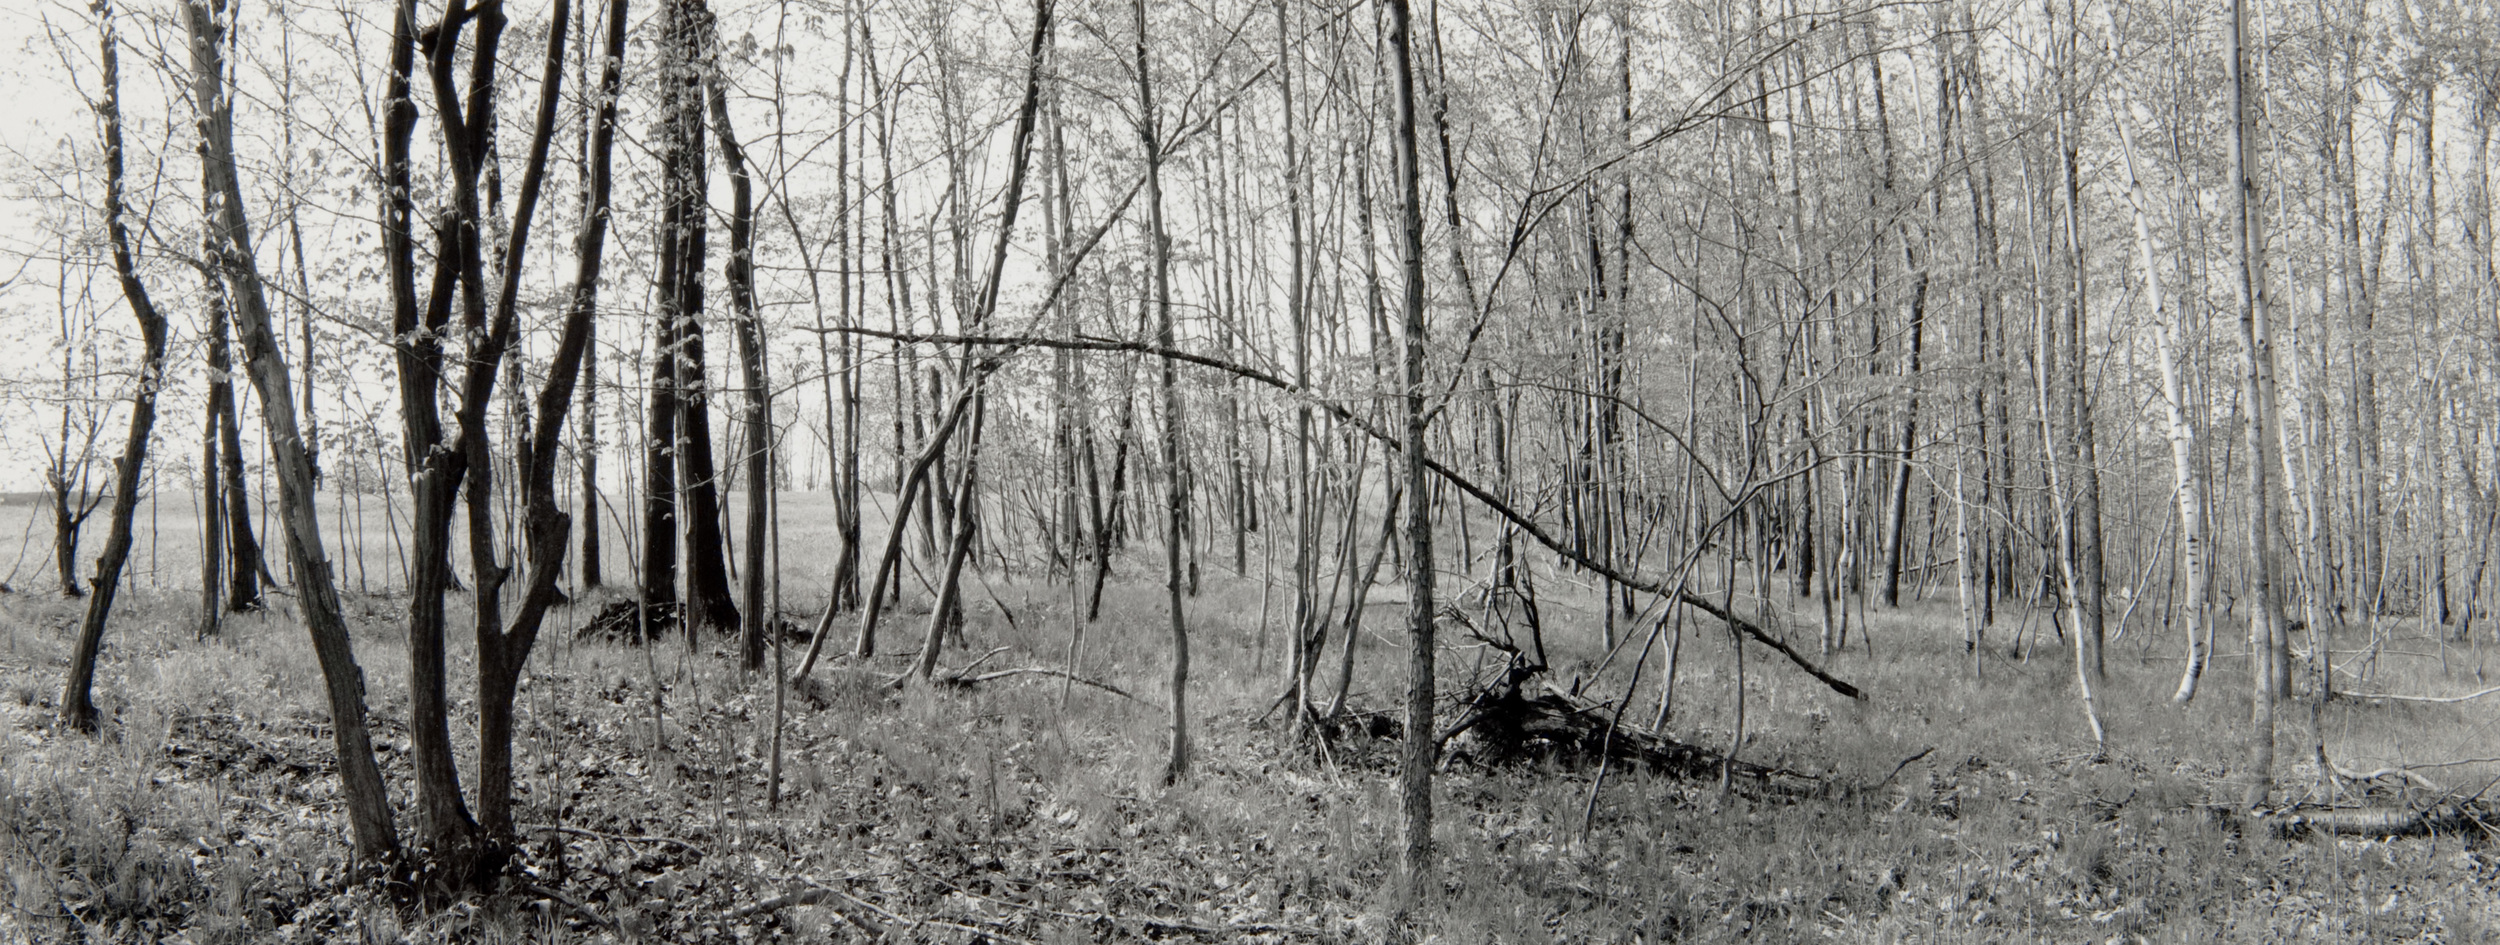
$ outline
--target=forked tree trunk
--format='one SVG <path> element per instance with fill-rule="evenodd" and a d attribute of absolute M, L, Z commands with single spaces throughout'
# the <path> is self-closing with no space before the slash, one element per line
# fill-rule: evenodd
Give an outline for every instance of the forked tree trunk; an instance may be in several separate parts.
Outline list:
<path fill-rule="evenodd" d="M 554 481 L 562 429 L 589 346 L 608 207 L 609 163 L 626 21 L 626 0 L 610 0 L 601 88 L 588 171 L 589 200 L 575 246 L 575 276 L 546 383 L 537 396 L 535 422 L 516 446 L 529 565 L 519 608 L 509 625 L 503 624 L 494 595 L 508 569 L 494 564 L 491 479 L 474 471 L 468 489 L 471 554 L 480 563 L 479 605 L 474 629 L 478 650 L 479 824 L 489 845 L 485 864 L 498 863 L 515 844 L 511 797 L 513 706 L 519 680 L 547 611 L 555 602 L 570 524 L 562 510 Z M 520 272 L 543 182 L 561 89 L 569 1 L 555 0 L 550 15 L 550 31 L 532 141 L 502 267 L 507 274 Z M 517 335 L 517 279 L 504 279 L 482 356 L 472 362 L 463 398 L 463 437 L 473 444 L 473 466 L 485 458 L 485 411 L 494 383 L 494 362 L 503 359 Z"/>

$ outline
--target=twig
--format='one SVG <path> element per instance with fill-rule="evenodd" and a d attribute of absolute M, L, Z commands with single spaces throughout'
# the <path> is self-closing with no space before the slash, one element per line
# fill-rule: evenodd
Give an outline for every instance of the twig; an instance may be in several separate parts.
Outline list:
<path fill-rule="evenodd" d="M 2475 764 L 2484 764 L 2500 762 L 2500 758 L 2472 758 L 2440 762 L 2412 764 L 2399 766 L 2408 770 L 2451 767 Z"/>
<path fill-rule="evenodd" d="M 1077 676 L 1062 670 L 1046 667 L 1021 667 L 995 671 L 979 675 L 950 680 L 965 685 L 969 685 L 1021 675 L 1039 675 L 1065 679 L 1071 682 L 1093 688 L 1133 701 L 1150 708 L 1159 708 L 1156 704 L 1143 699 L 1113 685 Z"/>
<path fill-rule="evenodd" d="M 1009 651 L 1012 647 L 999 645 L 948 676 L 949 681 L 962 681 L 976 668 L 996 655 Z"/>
<path fill-rule="evenodd" d="M 1869 791 L 1879 790 L 1892 782 L 1895 777 L 1910 764 L 1922 759 L 1931 754 L 1936 750 L 1935 746 L 1928 746 L 1919 752 L 1905 758 L 1898 763 L 1886 777 L 1870 787 Z"/>
<path fill-rule="evenodd" d="M 528 828 L 534 830 L 564 833 L 616 842 L 664 843 L 677 846 L 699 857 L 709 856 L 703 849 L 688 842 L 669 837 L 655 836 L 632 836 L 606 833 L 581 828 L 557 825 L 541 825 Z"/>
<path fill-rule="evenodd" d="M 816 905 L 832 899 L 840 898 L 835 891 L 822 887 L 813 887 L 792 892 L 736 909 L 730 914 L 734 918 L 746 918 L 761 913 L 772 912 L 787 908 L 799 906 Z"/>
<path fill-rule="evenodd" d="M 2444 704 L 2461 703 L 2496 693 L 2500 693 L 2500 687 L 2492 687 L 2473 693 L 2452 697 L 2436 697 L 2339 691 L 2338 696 L 2355 699 L 2372 699 L 2415 703 Z"/>
<path fill-rule="evenodd" d="M 2384 767 L 2368 772 L 2357 772 L 2330 763 L 2331 770 L 2337 777 L 2352 781 L 2367 781 L 2387 776 L 2394 776 L 2430 791 L 2445 793 L 2445 788 L 2406 768 L 2400 767 Z"/>
<path fill-rule="evenodd" d="M 601 916 L 586 905 L 558 891 L 533 883 L 522 883 L 518 888 L 525 892 L 562 905 L 579 917 L 593 925 L 604 928 L 614 928 L 614 923 Z"/>
<path fill-rule="evenodd" d="M 1321 930 L 1300 927 L 1265 923 L 1242 925 L 1209 926 L 1169 919 L 1149 919 L 1139 920 L 1143 928 L 1185 932 L 1201 935 L 1218 936 L 1230 936 L 1278 933 L 1311 936 L 1325 935 Z"/>
<path fill-rule="evenodd" d="M 891 913 L 839 890 L 803 880 L 809 884 L 807 888 L 737 909 L 732 914 L 732 918 L 743 918 L 797 906 L 817 905 L 832 900 L 840 900 L 858 907 L 875 911 L 892 919 L 903 921 Z M 887 933 L 882 925 L 851 914 L 840 909 L 831 909 L 837 917 L 868 934 L 873 939 L 882 939 Z"/>

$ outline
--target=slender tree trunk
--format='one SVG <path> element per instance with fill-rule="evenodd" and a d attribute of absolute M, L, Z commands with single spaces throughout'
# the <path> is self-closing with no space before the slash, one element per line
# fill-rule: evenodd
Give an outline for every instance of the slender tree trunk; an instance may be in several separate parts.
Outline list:
<path fill-rule="evenodd" d="M 234 157 L 231 117 L 222 70 L 215 62 L 210 9 L 196 0 L 186 9 L 192 23 L 197 98 L 202 116 L 201 152 L 218 199 L 213 229 L 219 231 L 216 264 L 225 277 L 248 370 L 260 399 L 264 429 L 279 482 L 280 520 L 298 591 L 299 606 L 324 678 L 340 781 L 357 861 L 367 871 L 395 868 L 400 855 L 393 815 L 366 727 L 362 674 L 355 661 L 319 525 L 309 457 L 292 400 L 293 377 L 274 331 L 252 248 Z M 120 152 L 117 116 L 108 119 L 108 153 Z M 112 56 L 108 39 L 106 56 L 108 73 Z"/>
<path fill-rule="evenodd" d="M 1166 477 L 1165 554 L 1166 607 L 1173 652 L 1168 691 L 1170 706 L 1168 753 L 1162 780 L 1168 785 L 1187 778 L 1192 761 L 1186 704 L 1190 644 L 1182 596 L 1182 527 L 1186 511 L 1180 445 L 1182 426 L 1176 365 L 1167 358 L 1160 363 L 1162 461 Z M 1134 4 L 1135 66 L 1139 107 L 1136 129 L 1144 156 L 1152 301 L 1154 305 L 1157 343 L 1166 348 L 1176 347 L 1170 280 L 1171 246 L 1166 230 L 1162 181 L 1163 148 L 1153 92 L 1146 0 L 1137 0 Z"/>
<path fill-rule="evenodd" d="M 1313 416 L 1309 404 L 1297 401 L 1294 414 L 1289 503 L 1294 512 L 1293 613 L 1286 679 L 1294 700 L 1289 728 L 1299 734 L 1309 718 L 1310 703 L 1305 666 L 1310 663 L 1312 645 L 1319 632 L 1315 582 L 1319 535 L 1312 466 Z M 1278 81 L 1282 112 L 1288 261 L 1285 304 L 1291 333 L 1291 363 L 1297 383 L 1311 384 L 1309 293 L 1307 286 L 1303 168 L 1298 130 L 1302 120 L 1295 107 L 1295 59 L 1290 30 L 1289 0 L 1277 0 Z"/>
<path fill-rule="evenodd" d="M 248 492 L 246 488 L 235 399 L 229 387 L 228 395 L 217 406 L 218 435 L 222 444 L 219 455 L 219 474 L 225 483 L 220 492 L 226 504 L 224 536 L 226 541 L 226 608 L 237 613 L 256 611 L 263 606 L 261 578 L 266 572 L 261 549 L 253 531 Z M 222 345 L 225 332 L 220 328 L 217 341 Z M 229 386 L 221 379 L 219 387 Z"/>
<path fill-rule="evenodd" d="M 2170 445 L 2175 501 L 2179 524 L 2179 566 L 2185 581 L 2179 610 L 2186 646 L 2186 663 L 2172 701 L 2183 704 L 2193 699 L 2208 660 L 2209 551 L 2203 511 L 2205 505 L 2203 477 L 2196 458 L 2196 431 L 2191 419 L 2178 357 L 2184 313 L 2172 305 L 2158 269 L 2143 186 L 2137 176 L 2134 145 L 2123 102 L 2115 118 L 2126 158 L 2129 203 L 2132 211 L 2139 262 L 2153 316 L 2153 328 L 2165 413 L 2165 435 Z"/>
<path fill-rule="evenodd" d="M 166 319 L 156 308 L 138 275 L 125 215 L 124 149 L 119 97 L 118 36 L 109 3 L 97 3 L 95 10 L 102 32 L 103 97 L 97 108 L 103 127 L 106 186 L 104 216 L 114 267 L 124 298 L 139 326 L 143 344 L 142 361 L 132 395 L 132 410 L 121 456 L 117 458 L 107 536 L 81 623 L 59 712 L 64 727 L 90 733 L 97 728 L 96 709 L 91 700 L 92 682 L 104 634 L 133 541 L 132 526 L 154 420 L 156 398 L 162 384 L 167 336 Z"/>
<path fill-rule="evenodd" d="M 1409 628 L 1409 672 L 1400 794 L 1403 823 L 1400 863 L 1402 877 L 1400 912 L 1421 907 L 1432 880 L 1432 772 L 1435 762 L 1435 563 L 1426 468 L 1427 422 L 1424 406 L 1426 341 L 1423 230 L 1417 156 L 1412 48 L 1412 17 L 1407 0 L 1390 0 L 1387 8 L 1393 123 L 1392 144 L 1399 196 L 1402 283 L 1404 456 L 1410 583 Z"/>
<path fill-rule="evenodd" d="M 603 445 L 599 438 L 598 365 L 595 318 L 585 318 L 582 356 L 578 358 L 579 420 L 576 450 L 579 478 L 581 550 L 579 572 L 583 587 L 596 588 L 604 585 L 599 473 L 598 468 Z M 600 189 L 605 183 L 603 165 L 608 159 L 600 149 L 613 141 L 598 138 L 601 123 L 613 124 L 616 89 L 604 83 L 623 54 L 620 46 L 609 49 L 602 59 L 602 80 L 596 101 L 586 105 L 580 141 L 582 175 L 579 202 L 580 223 L 575 245 L 575 305 L 595 313 L 595 284 L 584 294 L 577 277 L 594 246 L 603 248 L 607 207 Z M 580 26 L 582 55 L 576 59 L 577 87 L 589 90 L 588 64 L 593 50 L 586 24 Z M 626 6 L 626 0 L 609 0 L 611 15 Z M 587 20 L 587 7 L 576 7 L 577 24 Z M 589 235 L 594 226 L 600 235 L 595 241 Z"/>
<path fill-rule="evenodd" d="M 202 495 L 201 585 L 202 597 L 199 636 L 203 638 L 219 633 L 224 596 L 226 541 L 224 536 L 228 515 L 225 507 L 221 433 L 227 416 L 232 415 L 230 317 L 225 304 L 222 283 L 216 271 L 203 272 L 202 316 L 208 336 L 206 340 L 210 382 L 202 440 L 202 458 L 198 474 Z M 213 242 L 203 239 L 203 255 L 214 252 Z M 204 221 L 213 209 L 203 202 Z"/>
<path fill-rule="evenodd" d="M 2277 535 L 2272 478 L 2278 469 L 2273 360 L 2265 287 L 2261 206 L 2256 178 L 2256 114 L 2248 99 L 2248 52 L 2242 40 L 2248 16 L 2243 0 L 2232 0 L 2226 36 L 2226 54 L 2229 59 L 2228 96 L 2233 123 L 2229 152 L 2229 178 L 2235 249 L 2239 271 L 2235 281 L 2246 360 L 2242 381 L 2249 456 L 2247 489 L 2250 505 L 2247 588 L 2252 670 L 2250 777 L 2244 800 L 2249 807 L 2264 805 L 2270 792 L 2274 761 L 2277 676 L 2288 668 L 2287 634 L 2281 629 L 2274 580 Z"/>
<path fill-rule="evenodd" d="M 762 669 L 768 620 L 765 612 L 767 532 L 773 432 L 769 393 L 764 384 L 764 327 L 756 305 L 753 268 L 753 198 L 745 154 L 732 129 L 724 85 L 717 79 L 707 80 L 710 107 L 723 162 L 731 178 L 730 257 L 724 274 L 734 310 L 745 411 L 746 513 L 743 562 L 744 620 L 742 627 L 743 666 L 750 672 Z"/>
<path fill-rule="evenodd" d="M 2081 147 L 2080 108 L 2075 89 L 2076 47 L 2081 30 L 2074 0 L 2066 0 L 2066 69 L 2060 79 L 2060 158 L 2062 214 L 2065 229 L 2066 273 L 2071 281 L 2063 301 L 2064 375 L 2053 382 L 2067 388 L 2064 397 L 2074 481 L 2072 516 L 2077 632 L 2088 648 L 2090 671 L 2096 679 L 2105 678 L 2105 585 L 2101 511 L 2101 489 L 2089 364 L 2086 313 L 2089 272 L 2079 156 Z"/>

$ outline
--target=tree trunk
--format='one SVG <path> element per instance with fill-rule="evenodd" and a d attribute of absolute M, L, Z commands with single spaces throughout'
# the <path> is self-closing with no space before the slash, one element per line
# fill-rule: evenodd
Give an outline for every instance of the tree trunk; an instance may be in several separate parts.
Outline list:
<path fill-rule="evenodd" d="M 362 674 L 355 660 L 318 521 L 310 462 L 293 403 L 292 375 L 274 331 L 261 280 L 257 272 L 234 159 L 231 117 L 221 68 L 216 64 L 213 16 L 203 3 L 195 0 L 186 9 L 192 25 L 195 74 L 194 90 L 202 115 L 201 153 L 219 200 L 212 228 L 218 231 L 217 265 L 226 280 L 248 369 L 260 399 L 263 425 L 279 484 L 280 520 L 297 587 L 300 607 L 324 680 L 343 798 L 358 863 L 366 870 L 385 870 L 396 866 L 400 853 L 393 815 L 366 727 Z M 117 128 L 107 151 L 119 152 Z"/>
<path fill-rule="evenodd" d="M 216 386 L 227 389 L 227 396 L 215 405 L 220 447 L 218 476 L 224 481 L 220 494 L 226 504 L 224 533 L 227 561 L 225 575 L 228 586 L 224 601 L 228 610 L 238 613 L 257 611 L 263 606 L 261 579 L 266 572 L 262 551 L 254 533 L 242 457 L 236 404 L 227 381 L 221 379 Z M 223 348 L 225 331 L 219 328 L 214 343 Z"/>
<path fill-rule="evenodd" d="M 732 632 L 740 625 L 738 609 L 728 581 L 717 469 L 712 448 L 710 405 L 701 319 L 705 304 L 702 272 L 706 254 L 708 222 L 703 73 L 709 70 L 713 17 L 705 0 L 677 0 L 666 9 L 667 59 L 663 64 L 663 113 L 669 139 L 663 143 L 663 168 L 674 167 L 663 179 L 664 223 L 668 250 L 675 254 L 673 280 L 666 281 L 661 313 L 670 326 L 664 330 L 676 413 L 670 438 L 654 437 L 675 454 L 686 573 L 686 627 Z"/>
<path fill-rule="evenodd" d="M 155 307 L 138 275 L 125 215 L 123 137 L 119 104 L 118 37 L 109 3 L 97 3 L 96 12 L 102 34 L 103 97 L 97 108 L 103 125 L 106 186 L 104 217 L 115 271 L 125 299 L 139 325 L 143 343 L 142 362 L 132 395 L 132 412 L 121 456 L 116 460 L 114 488 L 104 551 L 99 557 L 60 706 L 60 722 L 71 730 L 93 732 L 98 722 L 90 695 L 103 635 L 132 545 L 132 525 L 155 416 L 155 401 L 162 382 L 167 335 L 166 319 Z"/>
<path fill-rule="evenodd" d="M 725 87 L 717 81 L 707 81 L 710 108 L 724 164 L 731 178 L 730 256 L 724 274 L 733 305 L 744 401 L 746 493 L 743 579 L 744 607 L 741 650 L 746 671 L 762 669 L 767 628 L 766 560 L 773 431 L 769 395 L 764 378 L 764 328 L 755 300 L 753 268 L 753 197 L 745 154 L 732 128 Z"/>
<path fill-rule="evenodd" d="M 232 396 L 229 316 L 219 276 L 214 270 L 202 272 L 202 317 L 204 321 L 210 382 L 202 436 L 202 460 L 197 474 L 201 493 L 201 613 L 197 636 L 204 639 L 219 633 L 224 605 L 225 510 L 221 454 L 223 417 L 231 413 Z M 213 241 L 203 239 L 203 255 L 214 252 Z M 203 221 L 214 211 L 203 201 Z"/>
<path fill-rule="evenodd" d="M 2252 670 L 2250 776 L 2243 802 L 2252 807 L 2264 805 L 2270 792 L 2274 755 L 2277 676 L 2288 668 L 2287 634 L 2282 627 L 2273 583 L 2277 557 L 2272 477 L 2278 469 L 2273 360 L 2265 287 L 2261 207 L 2256 182 L 2256 115 L 2247 99 L 2248 53 L 2243 41 L 2247 15 L 2243 0 L 2232 0 L 2226 36 L 2226 54 L 2229 59 L 2228 95 L 2233 126 L 2229 142 L 2229 177 L 2235 248 L 2239 271 L 2235 281 L 2246 360 L 2242 381 L 2249 453 L 2247 490 L 2250 506 L 2247 587 Z"/>
<path fill-rule="evenodd" d="M 1425 356 L 1425 287 L 1423 281 L 1423 233 L 1417 158 L 1414 85 L 1411 48 L 1412 18 L 1407 0 L 1390 0 L 1387 10 L 1394 115 L 1392 141 L 1400 203 L 1400 255 L 1403 289 L 1403 367 L 1404 457 L 1410 584 L 1408 642 L 1410 659 L 1400 791 L 1403 822 L 1400 864 L 1402 875 L 1400 912 L 1420 907 L 1432 879 L 1432 774 L 1437 752 L 1434 738 L 1435 660 L 1435 565 L 1426 472 Z"/>
<path fill-rule="evenodd" d="M 2172 305 L 2158 270 L 2144 191 L 2136 172 L 2134 145 L 2123 101 L 2115 118 L 2126 160 L 2129 204 L 2133 215 L 2139 263 L 2151 307 L 2166 424 L 2165 434 L 2170 446 L 2176 507 L 2180 529 L 2179 565 L 2185 583 L 2180 604 L 2187 662 L 2172 700 L 2183 705 L 2194 698 L 2209 657 L 2209 551 L 2203 512 L 2205 505 L 2203 476 L 2196 460 L 2196 431 L 2190 417 L 2179 354 L 2185 312 Z"/>
<path fill-rule="evenodd" d="M 1189 663 L 1189 638 L 1182 592 L 1183 519 L 1186 513 L 1180 445 L 1182 422 L 1175 363 L 1165 359 L 1160 366 L 1162 429 L 1162 459 L 1165 475 L 1165 599 L 1172 652 L 1168 692 L 1170 717 L 1167 761 L 1162 776 L 1164 784 L 1176 783 L 1188 777 L 1192 758 L 1186 704 Z M 1135 63 L 1139 108 L 1136 127 L 1144 157 L 1152 302 L 1154 306 L 1157 343 L 1167 348 L 1176 347 L 1170 280 L 1171 248 L 1166 229 L 1162 183 L 1163 148 L 1153 94 L 1146 0 L 1136 0 L 1133 6 L 1135 29 Z"/>
<path fill-rule="evenodd" d="M 518 684 L 548 609 L 555 603 L 570 524 L 559 503 L 555 480 L 563 424 L 590 344 L 597 276 L 603 253 L 616 96 L 625 37 L 626 0 L 611 0 L 598 112 L 592 133 L 587 202 L 575 246 L 575 274 L 546 383 L 537 395 L 535 422 L 517 433 L 514 469 L 519 473 L 528 569 L 518 610 L 508 625 L 502 622 L 496 594 L 509 570 L 494 564 L 491 479 L 483 462 L 486 449 L 485 409 L 491 395 L 495 363 L 505 358 L 516 337 L 518 279 L 503 279 L 482 354 L 473 358 L 463 395 L 462 434 L 472 446 L 473 468 L 468 488 L 471 553 L 480 573 L 475 631 L 478 653 L 479 825 L 491 845 L 481 866 L 496 866 L 515 844 L 511 794 L 513 706 Z M 507 274 L 521 271 L 541 190 L 561 92 L 569 1 L 556 0 L 550 12 L 549 37 L 531 143 L 502 267 Z"/>

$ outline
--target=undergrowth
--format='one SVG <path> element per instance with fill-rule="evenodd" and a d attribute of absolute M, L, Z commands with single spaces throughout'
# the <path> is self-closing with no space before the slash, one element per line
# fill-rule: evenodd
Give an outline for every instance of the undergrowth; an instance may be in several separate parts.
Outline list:
<path fill-rule="evenodd" d="M 51 728 L 74 605 L 33 595 L 0 596 L 1 940 L 113 942 L 410 941 L 1378 941 L 1396 938 L 1394 737 L 1353 727 L 1328 742 L 1294 742 L 1279 711 L 1281 640 L 1261 641 L 1259 585 L 1211 580 L 1195 601 L 1198 770 L 1180 786 L 1160 787 L 1162 643 L 1154 594 L 1115 587 L 1099 623 L 1071 628 L 1064 590 L 1001 583 L 973 593 L 966 646 L 946 651 L 943 673 L 1003 646 L 982 668 L 1061 667 L 1135 695 L 1131 699 L 1038 673 L 946 689 L 894 684 L 909 656 L 824 664 L 807 692 L 791 692 L 778 803 L 768 806 L 770 677 L 740 675 L 716 643 L 579 641 L 570 632 L 601 600 L 560 610 L 519 694 L 515 763 L 522 850 L 499 891 L 429 912 L 351 879 L 317 671 L 286 608 L 229 619 L 222 637 L 193 641 L 189 599 L 134 590 L 116 622 L 96 689 L 107 723 L 93 739 Z M 1492 769 L 1454 760 L 1437 791 L 1441 896 L 1413 911 L 1414 932 L 1447 942 L 1892 941 L 2484 941 L 2500 867 L 2479 836 L 2289 840 L 2213 812 L 2242 784 L 2246 676 L 2226 657 L 2189 707 L 2167 702 L 2178 668 L 2147 628 L 2113 642 L 2101 703 L 2113 742 L 2091 745 L 2055 638 L 1992 642 L 1977 681 L 1944 610 L 1878 612 L 1872 633 L 1823 661 L 1873 697 L 1846 701 L 1759 651 L 1747 659 L 1743 759 L 1805 776 L 1811 791 L 1772 792 L 1554 759 Z M 2456 760 L 2491 736 L 2492 706 L 2338 702 L 2283 727 L 2282 791 L 2295 798 L 2421 802 L 2419 786 L 2327 784 L 2300 761 L 2317 730 L 2338 762 L 2355 767 Z M 1724 635 L 1692 629 L 1681 643 L 1666 737 L 1719 752 L 1731 747 L 1738 676 Z M 405 667 L 396 600 L 357 597 L 350 607 L 384 769 L 406 801 Z M 1630 655 L 1603 669 L 1591 617 L 1565 592 L 1546 601 L 1554 683 L 1601 707 L 1620 697 Z M 2479 651 L 2410 641 L 2369 668 L 2380 691 L 2448 692 L 2479 668 Z M 1393 601 L 1383 600 L 1363 637 L 1353 705 L 1392 709 L 1402 668 Z M 1625 724 L 1646 724 L 1657 710 L 1666 640 L 1631 698 Z M 1454 640 L 1447 689 L 1483 675 L 1482 644 Z M 2428 770 L 2463 795 L 2500 771 L 2457 765 Z M 894 628 L 889 651 L 916 646 L 919 619 Z M 455 709 L 472 664 L 454 646 Z"/>

